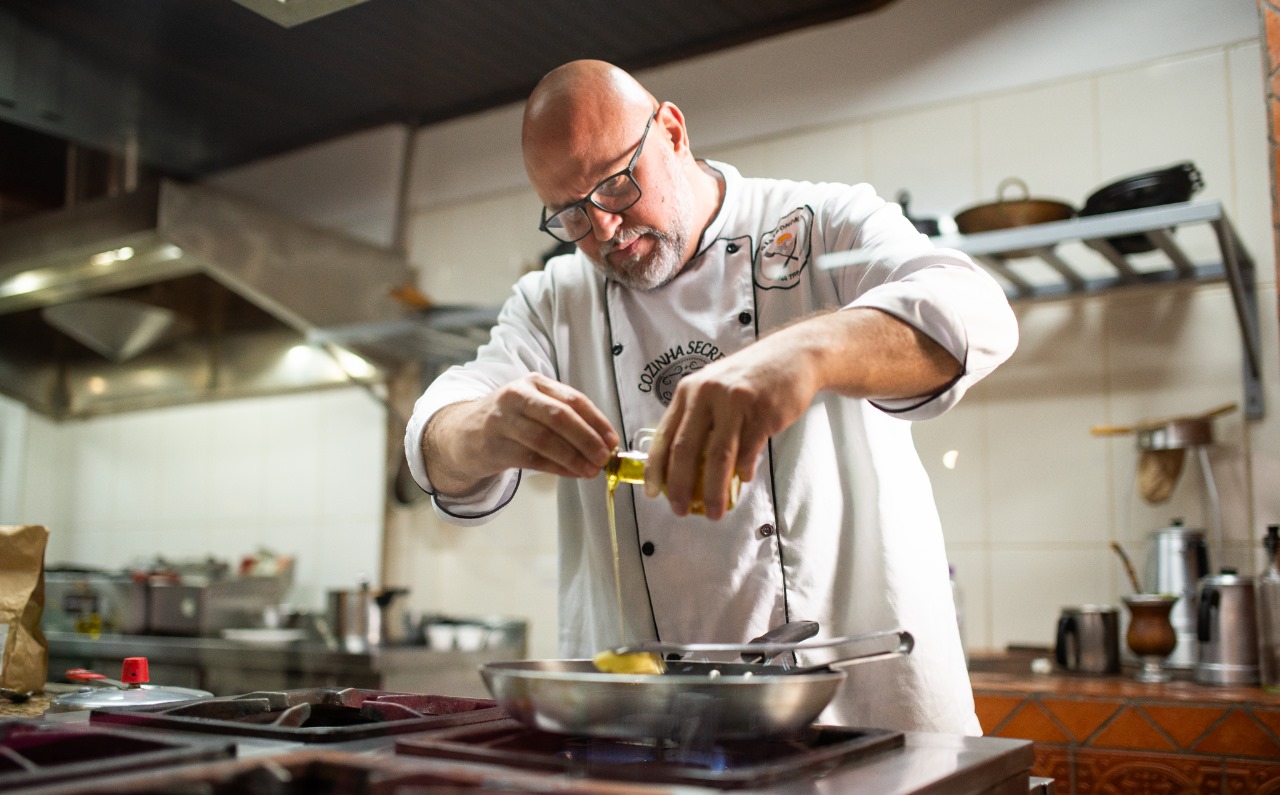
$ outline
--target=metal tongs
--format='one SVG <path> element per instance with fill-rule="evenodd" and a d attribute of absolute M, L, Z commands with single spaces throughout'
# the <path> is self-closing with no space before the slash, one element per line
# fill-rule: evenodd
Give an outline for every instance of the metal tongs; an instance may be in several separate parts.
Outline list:
<path fill-rule="evenodd" d="M 779 641 L 768 636 L 792 625 L 786 624 L 748 643 L 698 643 L 686 644 L 655 641 L 640 642 L 612 649 L 613 654 L 653 654 L 661 656 L 675 655 L 680 658 L 692 654 L 723 653 L 740 653 L 746 662 L 766 662 L 779 655 L 788 653 L 838 649 L 850 646 L 858 648 L 874 645 L 874 650 L 846 655 L 838 651 L 831 660 L 822 663 L 800 666 L 779 665 L 774 667 L 790 673 L 804 673 L 907 655 L 914 649 L 914 637 L 906 630 L 885 630 L 814 642 Z M 794 622 L 800 624 L 813 624 L 813 631 L 805 637 L 811 637 L 818 630 L 815 622 Z M 892 648 L 886 648 L 889 639 L 895 642 Z"/>

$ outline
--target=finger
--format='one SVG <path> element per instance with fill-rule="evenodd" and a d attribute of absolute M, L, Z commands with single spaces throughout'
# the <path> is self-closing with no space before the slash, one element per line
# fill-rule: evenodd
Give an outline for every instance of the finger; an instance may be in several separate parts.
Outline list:
<path fill-rule="evenodd" d="M 714 520 L 722 517 L 729 506 L 728 494 L 738 455 L 739 439 L 742 424 L 739 416 L 719 416 L 709 433 L 701 464 L 702 492 L 706 516 Z"/>
<path fill-rule="evenodd" d="M 683 412 L 678 427 L 673 429 L 666 458 L 665 492 L 673 510 L 678 515 L 683 516 L 688 513 L 711 421 L 709 411 L 696 407 L 689 411 Z"/>
<path fill-rule="evenodd" d="M 530 416 L 518 415 L 502 418 L 503 456 L 514 466 L 570 477 L 589 478 L 597 475 L 602 465 L 597 465 L 581 455 L 580 451 L 554 429 Z"/>
<path fill-rule="evenodd" d="M 541 376 L 534 384 L 538 391 L 555 401 L 547 406 L 547 415 L 541 420 L 551 427 L 557 429 L 581 454 L 584 458 L 591 461 L 597 466 L 603 466 L 611 453 L 619 444 L 620 440 L 610 421 L 584 394 L 573 388 Z"/>

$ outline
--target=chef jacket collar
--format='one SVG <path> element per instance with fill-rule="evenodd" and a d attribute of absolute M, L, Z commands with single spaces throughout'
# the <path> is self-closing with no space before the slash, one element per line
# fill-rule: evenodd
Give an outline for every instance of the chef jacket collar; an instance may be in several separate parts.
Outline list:
<path fill-rule="evenodd" d="M 741 178 L 739 172 L 732 166 L 717 161 L 699 160 L 700 164 L 716 172 L 724 184 L 724 194 L 716 213 L 702 232 L 698 246 L 692 259 L 698 259 L 719 237 L 736 203 Z"/>

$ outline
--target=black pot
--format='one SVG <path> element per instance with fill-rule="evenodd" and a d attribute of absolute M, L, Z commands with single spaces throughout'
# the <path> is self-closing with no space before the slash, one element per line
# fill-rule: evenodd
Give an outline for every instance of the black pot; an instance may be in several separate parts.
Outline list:
<path fill-rule="evenodd" d="M 917 231 L 928 236 L 937 236 L 940 232 L 938 222 L 936 218 L 920 218 L 912 217 L 908 209 L 908 204 L 910 200 L 910 196 L 908 192 L 904 190 L 899 192 L 897 198 L 897 202 L 901 207 L 904 216 L 915 227 Z"/>
<path fill-rule="evenodd" d="M 1100 188 L 1089 196 L 1079 215 L 1088 216 L 1169 204 L 1187 201 L 1203 187 L 1203 179 L 1193 163 L 1188 161 L 1165 168 L 1132 175 Z M 1145 235 L 1131 235 L 1107 239 L 1109 243 L 1124 255 L 1147 252 L 1156 248 Z"/>

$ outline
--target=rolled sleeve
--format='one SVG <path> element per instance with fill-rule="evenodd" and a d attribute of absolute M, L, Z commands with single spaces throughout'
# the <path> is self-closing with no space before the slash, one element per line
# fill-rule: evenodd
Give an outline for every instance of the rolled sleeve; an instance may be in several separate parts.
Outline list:
<path fill-rule="evenodd" d="M 936 417 L 954 406 L 969 389 L 1011 356 L 1018 343 L 1017 322 L 1007 299 L 997 282 L 961 252 L 939 249 L 912 259 L 896 268 L 895 280 L 882 283 L 863 293 L 847 304 L 845 308 L 866 307 L 878 309 L 914 327 L 936 342 L 962 364 L 960 374 L 936 393 L 912 398 L 876 400 L 872 405 L 903 419 L 918 420 Z"/>

